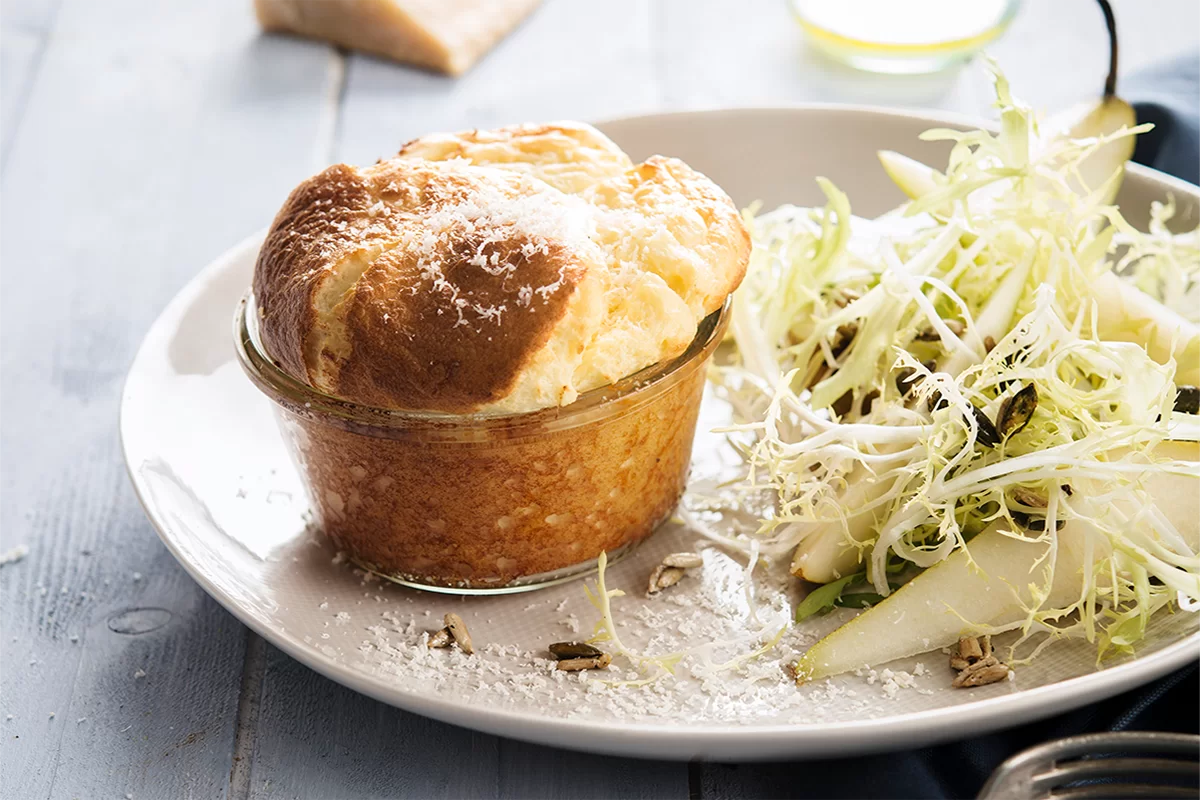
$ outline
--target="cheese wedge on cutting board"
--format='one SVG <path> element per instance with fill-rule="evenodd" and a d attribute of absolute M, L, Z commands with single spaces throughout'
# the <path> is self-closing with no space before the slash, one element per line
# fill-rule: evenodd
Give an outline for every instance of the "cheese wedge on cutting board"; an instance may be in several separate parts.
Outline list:
<path fill-rule="evenodd" d="M 260 23 L 267 31 L 280 31 L 328 41 L 350 49 L 359 50 L 452 75 L 462 74 L 532 11 L 541 0 L 255 0 L 255 9 Z"/>

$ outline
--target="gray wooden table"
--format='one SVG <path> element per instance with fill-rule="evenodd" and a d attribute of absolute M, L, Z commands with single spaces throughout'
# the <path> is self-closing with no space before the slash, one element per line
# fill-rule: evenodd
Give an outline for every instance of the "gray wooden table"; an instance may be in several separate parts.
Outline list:
<path fill-rule="evenodd" d="M 5 0 L 0 21 L 0 182 L 2 186 L 0 392 L 0 551 L 27 544 L 28 556 L 0 568 L 0 723 L 4 798 L 354 797 L 763 797 L 795 792 L 795 770 L 622 760 L 552 750 L 432 722 L 355 694 L 302 667 L 249 632 L 199 589 L 158 542 L 127 483 L 115 431 L 120 384 L 141 336 L 168 299 L 211 258 L 268 222 L 291 185 L 331 161 L 371 162 L 421 132 L 552 118 L 596 119 L 659 109 L 847 100 L 987 113 L 987 86 L 977 66 L 939 79 L 882 79 L 831 68 L 805 49 L 782 1 L 551 0 L 472 72 L 456 82 L 313 43 L 259 35 L 247 0 Z M 1090 0 L 1028 0 L 1008 36 L 993 48 L 1020 94 L 1038 106 L 1054 107 L 1099 89 L 1107 53 L 1101 20 Z M 1200 37 L 1200 5 L 1193 0 L 1119 2 L 1124 72 L 1196 45 Z"/>

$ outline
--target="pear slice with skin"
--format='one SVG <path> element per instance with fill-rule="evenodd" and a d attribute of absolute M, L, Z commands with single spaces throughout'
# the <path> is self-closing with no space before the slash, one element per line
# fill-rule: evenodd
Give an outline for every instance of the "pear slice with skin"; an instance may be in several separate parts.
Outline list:
<path fill-rule="evenodd" d="M 1133 128 L 1137 123 L 1135 111 L 1129 103 L 1116 96 L 1108 96 L 1097 101 L 1080 103 L 1057 114 L 1045 122 L 1043 128 L 1050 136 L 1076 140 L 1098 138 L 1112 134 L 1124 128 Z M 1135 149 L 1135 137 L 1125 136 L 1101 146 L 1078 166 L 1083 185 L 1071 187 L 1079 194 L 1084 195 L 1101 188 L 1114 174 L 1123 172 Z M 1112 204 L 1120 187 L 1121 177 L 1109 184 L 1101 203 Z"/>
<path fill-rule="evenodd" d="M 860 549 L 853 543 L 867 541 L 876 535 L 876 511 L 860 511 L 863 507 L 880 498 L 890 487 L 890 482 L 866 479 L 864 470 L 860 469 L 849 475 L 847 488 L 835 502 L 848 511 L 845 520 L 815 523 L 796 548 L 791 566 L 792 574 L 810 582 L 824 584 L 857 571 L 861 564 Z"/>
<path fill-rule="evenodd" d="M 1152 359 L 1161 364 L 1173 358 L 1176 363 L 1175 385 L 1200 385 L 1200 326 L 1186 319 L 1168 307 L 1111 273 L 1105 273 L 1095 280 L 1093 288 L 1097 306 L 1096 321 L 1098 335 L 1104 340 L 1130 342 L 1143 345 Z"/>
<path fill-rule="evenodd" d="M 1023 606 L 1031 601 L 1030 584 L 1044 585 L 1046 564 L 1040 563 L 1048 544 L 1011 533 L 1005 524 L 997 521 L 968 543 L 969 554 L 961 550 L 912 579 L 889 597 L 820 640 L 796 662 L 795 669 L 799 683 L 948 647 L 962 636 L 1017 628 L 1027 619 Z M 1065 607 L 1079 598 L 1087 541 L 1094 542 L 1093 558 L 1098 561 L 1108 555 L 1108 538 L 1085 522 L 1073 518 L 1057 535 L 1058 546 L 1057 563 L 1045 608 Z M 1200 477 L 1163 473 L 1147 478 L 1145 487 L 1165 517 L 1182 535 L 1193 550 L 1200 549 Z M 1180 460 L 1200 461 L 1200 445 L 1193 442 L 1166 442 L 1155 449 L 1155 455 Z"/>
<path fill-rule="evenodd" d="M 892 150 L 881 150 L 877 154 L 886 174 L 905 195 L 911 199 L 918 199 L 939 186 L 938 178 L 944 179 L 944 175 L 926 164 Z"/>

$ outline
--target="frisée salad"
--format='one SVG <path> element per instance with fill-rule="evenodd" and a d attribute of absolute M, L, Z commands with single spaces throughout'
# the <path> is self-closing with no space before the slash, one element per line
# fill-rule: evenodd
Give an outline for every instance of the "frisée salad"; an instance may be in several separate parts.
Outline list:
<path fill-rule="evenodd" d="M 950 142 L 949 162 L 939 170 L 894 153 L 880 153 L 883 166 L 911 201 L 876 220 L 853 216 L 853 199 L 822 178 L 825 207 L 746 211 L 755 246 L 746 279 L 734 296 L 731 328 L 735 354 L 712 378 L 735 412 L 726 433 L 745 461 L 744 490 L 769 493 L 774 500 L 753 535 L 708 534 L 750 555 L 791 559 L 791 571 L 811 588 L 795 612 L 800 620 L 837 605 L 867 609 L 804 653 L 796 664 L 797 680 L 809 680 L 953 645 L 963 637 L 1019 630 L 1009 661 L 1017 665 L 1057 638 L 1079 637 L 1095 643 L 1099 656 L 1134 649 L 1152 616 L 1166 608 L 1194 610 L 1200 591 L 1200 229 L 1172 234 L 1175 202 L 1154 203 L 1147 233 L 1129 224 L 1113 201 L 1136 135 L 1148 128 L 1124 124 L 1089 135 L 1054 131 L 1012 95 L 1002 74 L 993 67 L 999 131 L 928 130 L 921 138 Z"/>

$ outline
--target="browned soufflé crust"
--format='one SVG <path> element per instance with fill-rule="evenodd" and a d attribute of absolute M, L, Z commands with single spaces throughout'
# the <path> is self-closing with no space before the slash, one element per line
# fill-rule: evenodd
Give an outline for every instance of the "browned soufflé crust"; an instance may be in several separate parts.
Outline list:
<path fill-rule="evenodd" d="M 564 123 L 422 137 L 406 145 L 397 157 L 364 168 L 336 165 L 298 186 L 280 211 L 260 252 L 252 291 L 262 354 L 282 372 L 314 390 L 299 393 L 289 381 L 253 377 L 275 400 L 322 529 L 356 561 L 391 577 L 450 587 L 489 588 L 578 566 L 645 537 L 670 514 L 684 488 L 708 359 L 723 329 L 701 321 L 722 307 L 743 276 L 749 254 L 749 236 L 732 202 L 716 185 L 680 161 L 657 156 L 635 165 L 616 145 L 587 125 Z"/>
<path fill-rule="evenodd" d="M 253 281 L 264 350 L 291 376 L 329 395 L 374 407 L 459 413 L 478 411 L 521 412 L 570 403 L 580 394 L 683 352 L 701 319 L 720 305 L 745 274 L 749 237 L 731 201 L 710 181 L 678 160 L 656 157 L 638 166 L 598 131 L 577 122 L 423 137 L 406 145 L 398 157 L 364 168 L 336 165 L 303 183 L 291 195 L 274 221 L 261 252 Z"/>
<path fill-rule="evenodd" d="M 475 409 L 504 395 L 531 354 L 544 344 L 586 268 L 576 253 L 553 241 L 536 241 L 516 230 L 475 226 L 451 213 L 437 220 L 438 210 L 474 202 L 513 203 L 530 193 L 529 181 L 514 173 L 392 159 L 361 171 L 344 165 L 331 167 L 293 192 L 263 245 L 255 275 L 255 293 L 262 316 L 260 328 L 264 346 L 292 376 L 341 398 L 373 406 L 458 412 Z M 519 307 L 523 286 L 539 292 L 519 314 L 505 315 L 503 335 L 481 335 L 480 318 L 506 304 Z M 471 262 L 481 252 L 512 269 L 489 271 Z M 443 226 L 432 253 L 424 246 L 431 220 Z M 438 270 L 427 268 L 432 259 L 439 259 Z"/>

